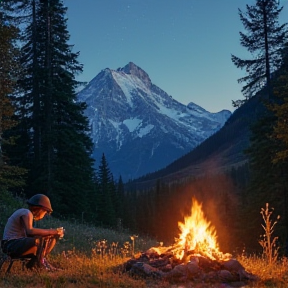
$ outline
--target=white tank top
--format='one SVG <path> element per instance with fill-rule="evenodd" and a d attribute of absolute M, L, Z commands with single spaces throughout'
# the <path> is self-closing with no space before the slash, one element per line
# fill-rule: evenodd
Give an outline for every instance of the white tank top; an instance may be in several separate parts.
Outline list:
<path fill-rule="evenodd" d="M 16 210 L 10 217 L 7 222 L 4 229 L 3 240 L 7 240 L 16 239 L 20 238 L 27 237 L 26 232 L 24 226 L 23 220 L 20 220 L 22 216 L 31 214 L 31 217 L 33 217 L 32 213 L 30 210 L 23 208 Z"/>

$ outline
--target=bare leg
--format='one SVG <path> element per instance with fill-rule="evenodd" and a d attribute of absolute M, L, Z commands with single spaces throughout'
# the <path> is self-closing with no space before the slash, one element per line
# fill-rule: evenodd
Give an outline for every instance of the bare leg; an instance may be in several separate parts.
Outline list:
<path fill-rule="evenodd" d="M 52 267 L 52 265 L 48 263 L 44 256 L 48 255 L 51 252 L 55 245 L 57 241 L 56 237 L 47 236 L 49 237 L 45 237 L 37 238 L 35 240 L 35 246 L 31 248 L 22 255 L 25 255 L 31 254 L 35 255 L 35 257 L 29 261 L 26 265 L 27 268 L 33 268 L 37 264 L 39 268 L 43 264 L 46 269 L 53 270 L 57 268 Z"/>
<path fill-rule="evenodd" d="M 43 255 L 44 256 L 48 255 L 53 249 L 57 241 L 56 238 L 50 238 L 45 241 L 47 241 L 46 244 L 46 248 Z"/>
<path fill-rule="evenodd" d="M 46 237 L 48 238 L 44 239 L 44 244 L 43 242 L 44 248 L 42 254 L 41 260 L 44 266 L 51 271 L 55 271 L 60 269 L 54 267 L 47 261 L 46 256 L 51 252 L 54 247 L 56 243 L 58 238 L 56 237 Z"/>

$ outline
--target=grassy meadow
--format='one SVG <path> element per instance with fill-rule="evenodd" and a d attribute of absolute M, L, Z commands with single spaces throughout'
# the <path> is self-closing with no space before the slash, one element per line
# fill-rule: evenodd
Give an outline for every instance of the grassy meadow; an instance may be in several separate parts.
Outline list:
<path fill-rule="evenodd" d="M 94 227 L 76 222 L 62 221 L 49 216 L 37 223 L 38 227 L 48 228 L 65 227 L 65 237 L 56 244 L 55 248 L 48 259 L 54 266 L 62 269 L 55 272 L 42 271 L 36 272 L 21 269 L 21 263 L 15 262 L 9 274 L 4 274 L 8 264 L 4 263 L 0 275 L 0 288 L 9 288 L 16 287 L 29 288 L 33 287 L 38 288 L 67 288 L 90 288 L 95 287 L 124 288 L 135 287 L 140 288 L 144 287 L 177 288 L 184 288 L 195 287 L 200 288 L 213 287 L 217 288 L 242 287 L 275 287 L 288 288 L 288 260 L 285 258 L 281 258 L 269 265 L 266 259 L 259 255 L 234 255 L 235 258 L 245 267 L 246 271 L 258 276 L 260 280 L 251 282 L 217 283 L 201 283 L 197 282 L 177 283 L 170 283 L 166 281 L 148 278 L 133 277 L 127 273 L 123 273 L 123 264 L 134 255 L 140 252 L 144 251 L 153 246 L 158 246 L 157 242 L 148 238 L 138 237 L 126 231 L 118 231 Z M 1 214 L 0 213 L 1 236 L 7 217 L 15 210 L 12 206 L 0 204 Z"/>

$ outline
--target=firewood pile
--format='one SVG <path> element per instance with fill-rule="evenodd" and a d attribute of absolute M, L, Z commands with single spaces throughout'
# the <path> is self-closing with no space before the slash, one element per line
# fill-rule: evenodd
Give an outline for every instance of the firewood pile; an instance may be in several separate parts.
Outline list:
<path fill-rule="evenodd" d="M 247 272 L 243 266 L 235 259 L 231 258 L 231 254 L 228 254 L 222 259 L 213 260 L 198 252 L 192 251 L 186 251 L 184 256 L 181 260 L 176 258 L 173 252 L 173 247 L 153 247 L 146 251 L 136 256 L 126 262 L 124 266 L 125 268 L 125 272 L 127 272 L 134 276 L 143 277 L 152 277 L 162 279 L 171 282 L 202 281 L 200 282 L 237 282 L 242 281 L 257 280 L 257 276 Z"/>

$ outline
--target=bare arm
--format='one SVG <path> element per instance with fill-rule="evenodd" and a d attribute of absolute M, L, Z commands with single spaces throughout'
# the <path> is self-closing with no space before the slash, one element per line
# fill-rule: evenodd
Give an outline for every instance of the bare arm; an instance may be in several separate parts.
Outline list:
<path fill-rule="evenodd" d="M 31 213 L 27 214 L 29 215 L 24 215 L 21 217 L 23 221 L 24 226 L 26 233 L 27 236 L 43 236 L 58 235 L 58 233 L 57 229 L 48 229 L 34 228 L 33 225 L 33 217 Z"/>

